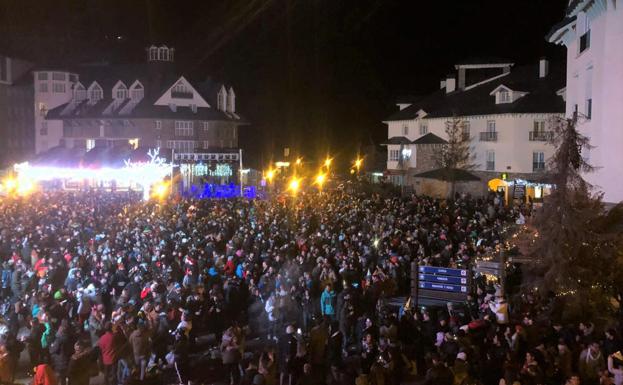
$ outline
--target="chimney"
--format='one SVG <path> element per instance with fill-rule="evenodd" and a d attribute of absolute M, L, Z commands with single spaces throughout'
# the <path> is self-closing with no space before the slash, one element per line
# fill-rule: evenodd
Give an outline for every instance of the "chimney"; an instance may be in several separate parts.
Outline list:
<path fill-rule="evenodd" d="M 539 78 L 544 78 L 548 75 L 549 71 L 549 61 L 544 57 L 542 57 L 539 62 Z"/>
<path fill-rule="evenodd" d="M 460 90 L 464 90 L 465 89 L 466 77 L 466 70 L 465 68 L 461 66 L 458 70 L 458 87 Z"/>
<path fill-rule="evenodd" d="M 445 80 L 441 80 L 440 83 L 440 89 L 444 89 L 446 86 L 446 80 L 444 79 Z"/>
<path fill-rule="evenodd" d="M 454 74 L 448 74 L 446 80 L 446 94 L 453 92 L 456 90 L 456 80 Z"/>

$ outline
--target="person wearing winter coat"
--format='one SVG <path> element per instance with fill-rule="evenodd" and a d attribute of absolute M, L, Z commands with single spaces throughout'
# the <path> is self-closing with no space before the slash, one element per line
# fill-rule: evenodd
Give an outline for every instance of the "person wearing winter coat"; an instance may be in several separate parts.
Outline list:
<path fill-rule="evenodd" d="M 70 359 L 73 352 L 73 344 L 70 338 L 67 322 L 65 320 L 57 332 L 54 341 L 50 347 L 50 353 L 52 361 L 52 365 L 56 374 L 60 385 L 66 385 L 67 381 L 67 372 Z"/>
<path fill-rule="evenodd" d="M 75 352 L 70 358 L 68 366 L 67 375 L 69 380 L 68 385 L 89 385 L 89 382 L 91 374 L 91 367 L 96 364 L 92 360 L 92 352 L 83 343 L 79 342 L 74 345 Z"/>
<path fill-rule="evenodd" d="M 335 307 L 336 295 L 332 288 L 331 284 L 327 284 L 324 291 L 322 293 L 320 302 L 321 310 L 322 317 L 329 318 L 332 322 L 335 318 Z"/>

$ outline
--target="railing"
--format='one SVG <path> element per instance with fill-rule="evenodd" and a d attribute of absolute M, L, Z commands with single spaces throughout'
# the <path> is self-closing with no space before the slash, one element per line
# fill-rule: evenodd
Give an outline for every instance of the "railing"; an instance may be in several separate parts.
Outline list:
<path fill-rule="evenodd" d="M 480 141 L 497 141 L 498 139 L 497 132 L 493 131 L 493 132 L 488 131 L 486 132 L 480 132 Z"/>
<path fill-rule="evenodd" d="M 533 171 L 535 172 L 544 171 L 545 169 L 545 163 L 543 162 L 533 162 Z"/>
<path fill-rule="evenodd" d="M 548 141 L 552 140 L 553 136 L 553 132 L 551 131 L 530 131 L 529 134 L 529 140 L 532 141 Z"/>

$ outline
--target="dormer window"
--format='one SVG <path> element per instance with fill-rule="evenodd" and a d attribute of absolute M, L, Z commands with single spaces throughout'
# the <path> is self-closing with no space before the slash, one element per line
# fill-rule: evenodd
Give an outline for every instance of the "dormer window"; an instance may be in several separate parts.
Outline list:
<path fill-rule="evenodd" d="M 131 88 L 130 91 L 130 95 L 131 99 L 135 100 L 139 100 L 143 98 L 144 96 L 144 89 L 141 83 L 137 81 Z"/>
<path fill-rule="evenodd" d="M 118 82 L 116 86 L 113 89 L 113 95 L 112 95 L 114 99 L 121 100 L 128 98 L 128 90 L 126 86 L 122 82 Z"/>
<path fill-rule="evenodd" d="M 164 61 L 168 61 L 168 49 L 165 47 L 163 46 L 158 49 L 158 60 Z"/>
<path fill-rule="evenodd" d="M 235 94 L 233 88 L 234 87 L 230 87 L 228 94 L 227 101 L 227 111 L 231 113 L 235 113 Z"/>
<path fill-rule="evenodd" d="M 97 84 L 94 84 L 94 85 L 90 87 L 89 96 L 90 103 L 94 104 L 103 99 L 103 91 L 101 87 Z"/>
<path fill-rule="evenodd" d="M 217 96 L 217 109 L 223 111 L 227 110 L 226 109 L 227 99 L 227 92 L 224 87 L 222 87 Z"/>
<path fill-rule="evenodd" d="M 84 87 L 81 83 L 78 83 L 75 88 L 74 91 L 74 98 L 76 102 L 84 101 L 87 97 L 86 89 Z"/>
<path fill-rule="evenodd" d="M 151 46 L 149 49 L 149 57 L 150 61 L 154 61 L 157 60 L 158 56 L 158 48 L 154 46 Z"/>
<path fill-rule="evenodd" d="M 498 95 L 499 99 L 499 103 L 510 103 L 511 101 L 511 99 L 510 92 L 506 90 L 500 90 Z"/>

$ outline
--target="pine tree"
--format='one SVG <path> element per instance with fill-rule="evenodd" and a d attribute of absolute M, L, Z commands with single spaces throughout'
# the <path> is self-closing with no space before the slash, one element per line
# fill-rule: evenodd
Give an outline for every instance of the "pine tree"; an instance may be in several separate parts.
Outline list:
<path fill-rule="evenodd" d="M 454 116 L 451 120 L 446 121 L 445 126 L 445 131 L 447 138 L 447 144 L 444 144 L 441 151 L 436 154 L 435 162 L 438 168 L 444 169 L 443 176 L 450 184 L 449 196 L 451 199 L 454 195 L 457 176 L 457 171 L 461 170 L 466 171 L 472 170 L 477 166 L 474 163 L 475 156 L 471 154 L 470 147 L 470 140 L 469 136 L 464 134 L 465 122 Z"/>
<path fill-rule="evenodd" d="M 607 211 L 601 199 L 602 193 L 593 193 L 591 185 L 585 181 L 582 174 L 594 171 L 592 167 L 581 154 L 590 148 L 589 139 L 577 131 L 578 116 L 571 118 L 554 120 L 551 125 L 553 133 L 552 144 L 557 148 L 549 164 L 550 178 L 555 185 L 551 195 L 545 199 L 543 207 L 536 215 L 535 232 L 528 235 L 533 238 L 528 253 L 532 257 L 530 288 L 536 287 L 543 292 L 555 294 L 564 311 L 563 318 L 573 318 L 573 314 L 605 314 L 612 310 L 612 298 L 620 302 L 623 296 L 617 291 L 623 281 L 623 274 L 617 272 L 623 268 L 620 250 L 623 243 L 620 229 L 623 222 L 623 209 L 617 206 L 612 210 Z"/>

